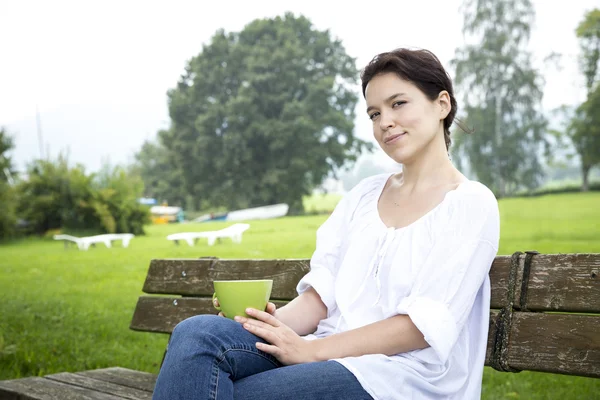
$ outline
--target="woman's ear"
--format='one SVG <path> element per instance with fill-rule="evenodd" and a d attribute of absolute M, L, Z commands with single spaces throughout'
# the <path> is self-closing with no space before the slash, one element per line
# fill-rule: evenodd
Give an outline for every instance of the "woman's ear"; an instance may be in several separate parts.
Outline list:
<path fill-rule="evenodd" d="M 442 120 L 446 118 L 448 116 L 450 112 L 452 107 L 449 93 L 445 90 L 444 90 L 439 93 L 438 98 L 436 102 L 439 104 L 440 108 L 440 119 Z"/>

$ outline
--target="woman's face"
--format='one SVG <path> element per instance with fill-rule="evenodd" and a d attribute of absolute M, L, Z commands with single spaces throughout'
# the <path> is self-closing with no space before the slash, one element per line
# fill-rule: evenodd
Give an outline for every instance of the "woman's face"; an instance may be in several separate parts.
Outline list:
<path fill-rule="evenodd" d="M 374 137 L 386 154 L 398 163 L 407 164 L 413 162 L 417 156 L 433 145 L 440 145 L 435 142 L 441 140 L 445 147 L 443 131 L 443 120 L 448 115 L 450 104 L 448 93 L 443 90 L 437 100 L 431 101 L 413 84 L 400 78 L 394 73 L 386 73 L 374 76 L 368 84 L 365 91 L 367 107 L 367 113 L 373 124 Z"/>

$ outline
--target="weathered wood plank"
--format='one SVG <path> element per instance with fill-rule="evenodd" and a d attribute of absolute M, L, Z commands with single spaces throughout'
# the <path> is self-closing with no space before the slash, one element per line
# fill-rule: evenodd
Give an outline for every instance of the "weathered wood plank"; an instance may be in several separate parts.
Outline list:
<path fill-rule="evenodd" d="M 271 297 L 275 299 L 293 299 L 296 295 L 295 288 L 300 279 L 309 271 L 308 260 L 222 260 L 200 259 L 164 259 L 160 260 L 152 260 L 148 272 L 143 290 L 145 293 L 211 296 L 214 291 L 212 281 L 217 280 L 248 279 L 273 279 L 274 283 Z"/>
<path fill-rule="evenodd" d="M 0 381 L 0 399 L 5 400 L 122 400 L 123 398 L 117 396 L 99 392 L 92 390 L 69 385 L 40 377 L 33 377 L 21 379 L 4 381 Z"/>
<path fill-rule="evenodd" d="M 485 363 L 486 366 L 491 366 L 491 358 L 493 350 L 494 337 L 496 333 L 495 323 L 498 316 L 499 312 L 494 310 L 490 312 L 488 336 Z"/>
<path fill-rule="evenodd" d="M 562 374 L 584 376 L 600 378 L 600 316 L 532 313 L 519 312 L 514 314 L 513 326 L 511 331 L 508 360 L 509 365 L 514 368 Z"/>
<path fill-rule="evenodd" d="M 491 299 L 490 304 L 492 309 L 499 309 L 503 307 L 507 304 L 508 286 L 509 277 L 511 260 L 511 256 L 497 256 L 492 265 L 489 276 L 490 276 L 491 290 Z"/>
<path fill-rule="evenodd" d="M 573 375 L 596 377 L 600 377 L 600 337 L 597 333 L 600 329 L 600 316 L 515 312 L 509 341 L 508 364 L 512 367 L 517 369 Z M 485 365 L 490 365 L 493 342 L 495 331 L 495 321 L 498 315 L 498 311 L 492 311 L 490 317 L 490 323 Z"/>
<path fill-rule="evenodd" d="M 211 298 L 180 298 L 141 296 L 138 300 L 138 302 L 130 328 L 134 330 L 143 331 L 165 333 L 171 333 L 174 327 L 181 321 L 194 315 L 207 314 L 215 314 L 218 312 L 212 307 Z M 495 319 L 498 311 L 492 311 L 490 315 L 490 333 L 488 346 L 491 346 Z M 285 302 L 279 301 L 275 301 L 278 307 L 285 305 Z"/>
<path fill-rule="evenodd" d="M 186 296 L 210 296 L 213 292 L 212 280 L 274 278 L 273 299 L 292 300 L 296 295 L 295 288 L 298 282 L 309 270 L 309 259 L 289 260 L 235 260 L 177 259 L 175 260 L 152 260 L 144 286 L 145 293 L 178 294 Z M 538 311 L 600 312 L 600 254 L 554 254 L 552 255 L 537 255 L 533 258 L 528 285 L 526 306 L 529 310 Z M 490 272 L 491 288 L 491 308 L 502 308 L 506 303 L 508 288 L 508 278 L 510 267 L 510 256 L 497 256 Z M 523 254 L 520 259 L 514 305 L 519 306 L 520 302 L 522 274 L 525 258 Z"/>
<path fill-rule="evenodd" d="M 148 294 L 178 294 L 186 296 L 211 296 L 213 292 L 212 281 L 217 280 L 240 279 L 274 279 L 272 299 L 291 300 L 297 296 L 295 288 L 300 279 L 310 270 L 308 259 L 288 260 L 218 260 L 196 259 L 166 259 L 162 260 L 152 260 L 143 289 Z M 510 257 L 502 256 L 496 259 L 490 275 L 492 283 L 492 308 L 501 308 L 506 302 L 507 285 L 510 266 Z"/>
<path fill-rule="evenodd" d="M 78 375 L 95 379 L 149 392 L 153 392 L 157 377 L 156 375 L 146 372 L 139 371 L 118 367 L 113 367 L 111 368 L 99 369 L 80 372 L 77 372 Z"/>
<path fill-rule="evenodd" d="M 44 378 L 64 383 L 71 385 L 94 390 L 100 392 L 114 395 L 124 399 L 135 400 L 151 400 L 153 394 L 149 391 L 141 390 L 105 381 L 92 378 L 78 374 L 70 373 L 60 373 L 56 374 L 48 375 L 44 377 Z"/>
<path fill-rule="evenodd" d="M 564 374 L 600 377 L 600 337 L 597 333 L 600 329 L 600 316 L 529 313 L 516 312 L 509 343 L 509 365 L 515 368 Z M 140 298 L 137 309 L 145 311 L 132 321 L 132 329 L 146 331 L 170 333 L 178 322 L 191 316 L 213 311 L 209 298 L 157 298 L 148 296 Z M 489 363 L 495 328 L 494 324 L 497 314 L 496 310 L 490 313 L 490 325 L 486 365 Z M 174 305 L 172 300 L 177 300 L 178 304 Z"/>
<path fill-rule="evenodd" d="M 535 256 L 532 260 L 525 305 L 526 309 L 533 311 L 562 311 L 587 313 L 600 313 L 600 254 L 557 254 L 549 255 L 541 254 Z M 519 307 L 521 302 L 521 287 L 525 256 L 521 256 L 515 300 L 515 307 Z"/>
<path fill-rule="evenodd" d="M 218 314 L 218 311 L 213 308 L 211 297 L 189 297 L 181 298 L 141 296 L 138 301 L 130 327 L 133 330 L 164 333 L 171 333 L 173 329 L 180 321 L 193 316 L 203 314 Z M 279 308 L 288 302 L 282 301 L 273 301 Z"/>

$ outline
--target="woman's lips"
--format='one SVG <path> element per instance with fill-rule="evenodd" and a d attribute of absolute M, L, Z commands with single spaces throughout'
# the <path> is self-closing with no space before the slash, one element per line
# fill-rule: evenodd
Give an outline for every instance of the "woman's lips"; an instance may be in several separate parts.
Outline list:
<path fill-rule="evenodd" d="M 402 137 L 406 134 L 406 132 L 402 132 L 404 133 L 396 134 L 392 135 L 385 139 L 384 142 L 386 144 L 391 144 L 396 142 Z"/>

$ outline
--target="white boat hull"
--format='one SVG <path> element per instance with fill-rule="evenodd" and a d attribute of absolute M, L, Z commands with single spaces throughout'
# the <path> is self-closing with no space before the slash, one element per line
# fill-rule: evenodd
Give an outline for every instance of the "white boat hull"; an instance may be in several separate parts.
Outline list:
<path fill-rule="evenodd" d="M 288 212 L 289 208 L 288 204 L 282 203 L 278 204 L 258 207 L 233 211 L 228 213 L 225 219 L 227 221 L 238 221 L 255 220 L 276 218 L 285 216 Z"/>

